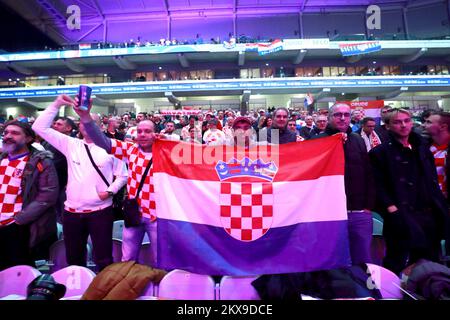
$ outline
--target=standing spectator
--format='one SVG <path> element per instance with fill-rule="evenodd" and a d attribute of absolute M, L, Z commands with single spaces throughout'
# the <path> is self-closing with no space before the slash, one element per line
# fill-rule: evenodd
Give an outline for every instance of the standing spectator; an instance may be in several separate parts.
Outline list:
<path fill-rule="evenodd" d="M 0 270 L 16 265 L 27 264 L 32 264 L 33 260 L 48 258 L 48 249 L 52 242 L 56 241 L 56 216 L 54 207 L 58 194 L 58 181 L 55 169 L 51 160 L 51 154 L 47 151 L 38 151 L 31 147 L 35 134 L 28 124 L 17 121 L 13 121 L 5 124 L 3 140 L 3 152 L 0 156 Z"/>
<path fill-rule="evenodd" d="M 65 243 L 67 264 L 86 266 L 86 246 L 89 235 L 91 236 L 95 263 L 99 271 L 112 263 L 112 229 L 114 217 L 112 207 L 112 197 L 126 182 L 126 168 L 124 163 L 107 154 L 104 150 L 94 145 L 84 129 L 84 125 L 80 122 L 80 131 L 83 135 L 84 140 L 77 139 L 60 133 L 50 127 L 52 120 L 62 106 L 66 105 L 73 106 L 77 105 L 76 101 L 65 95 L 60 95 L 35 121 L 33 128 L 40 136 L 44 138 L 57 149 L 66 156 L 68 167 L 68 180 L 66 192 L 65 210 L 63 217 L 63 231 Z M 94 167 L 90 159 L 89 151 L 93 160 L 109 184 L 107 185 Z M 100 118 L 96 115 L 96 122 Z M 113 183 L 114 175 L 116 178 Z"/>
<path fill-rule="evenodd" d="M 131 126 L 129 127 L 125 136 L 125 141 L 130 141 L 130 142 L 134 141 L 137 135 L 137 124 L 141 121 L 145 120 L 146 118 L 146 114 L 142 112 L 141 112 L 137 114 L 136 119 L 136 125 Z"/>
<path fill-rule="evenodd" d="M 314 128 L 314 126 L 313 117 L 309 115 L 305 117 L 305 125 L 301 127 L 300 131 L 299 132 L 300 136 L 304 138 L 305 139 L 309 139 L 311 136 L 311 132 Z"/>
<path fill-rule="evenodd" d="M 433 157 L 427 145 L 423 140 L 421 136 L 412 130 L 413 124 L 409 111 L 402 109 L 396 109 L 389 113 L 388 126 L 388 140 L 370 151 L 369 154 L 376 178 L 377 196 L 377 211 L 384 217 L 383 233 L 386 244 L 386 255 L 383 262 L 384 266 L 398 274 L 409 264 L 415 263 L 422 258 L 438 262 L 441 239 L 450 240 L 444 226 L 448 226 L 448 206 L 437 182 L 437 176 Z"/>
<path fill-rule="evenodd" d="M 65 156 L 60 151 L 44 140 L 41 145 L 47 150 L 53 153 L 53 163 L 56 170 L 58 176 L 59 190 L 59 195 L 57 201 L 55 205 L 56 212 L 57 222 L 62 224 L 62 219 L 64 208 L 64 203 L 66 199 L 65 191 L 67 183 L 67 161 Z M 76 127 L 75 123 L 70 118 L 64 117 L 59 117 L 53 124 L 52 128 L 63 134 L 70 136 Z"/>
<path fill-rule="evenodd" d="M 267 143 L 265 141 L 261 143 L 256 141 L 256 135 L 252 126 L 252 121 L 249 117 L 238 116 L 234 121 L 232 125 L 233 133 L 233 138 L 227 141 L 227 144 L 237 146 L 243 147 L 244 149 L 248 149 L 256 145 L 263 145 Z"/>
<path fill-rule="evenodd" d="M 162 122 L 161 116 L 159 114 L 155 114 L 154 116 L 153 114 L 153 118 L 152 122 L 154 123 L 155 127 L 155 133 L 160 133 L 164 128 L 164 126 Z"/>
<path fill-rule="evenodd" d="M 296 128 L 296 121 L 294 119 L 290 119 L 288 122 L 287 128 L 291 131 L 296 134 L 296 140 L 297 142 L 306 140 L 299 134 L 299 133 Z"/>
<path fill-rule="evenodd" d="M 267 139 L 267 133 L 268 129 L 272 126 L 273 122 L 273 120 L 271 116 L 267 116 L 264 121 L 262 125 L 262 126 L 258 132 L 258 141 L 266 141 Z"/>
<path fill-rule="evenodd" d="M 109 117 L 105 115 L 104 114 L 101 118 L 101 127 L 103 131 L 107 130 L 108 123 Z"/>
<path fill-rule="evenodd" d="M 318 115 L 315 122 L 316 124 L 316 126 L 312 129 L 310 133 L 310 137 L 313 137 L 322 133 L 324 133 L 328 123 L 328 119 L 326 115 Z"/>
<path fill-rule="evenodd" d="M 448 151 L 450 140 L 450 113 L 446 112 L 437 112 L 429 115 L 425 120 L 424 127 L 426 131 L 430 136 L 432 140 L 432 144 L 430 150 L 434 157 L 437 173 L 439 186 L 447 200 L 449 200 L 448 195 L 448 176 L 449 166 L 450 166 L 448 157 L 449 157 Z"/>
<path fill-rule="evenodd" d="M 219 130 L 223 130 L 223 127 L 225 124 L 224 112 L 222 111 L 218 111 L 218 113 L 217 117 L 218 123 L 217 127 Z"/>
<path fill-rule="evenodd" d="M 264 109 L 260 109 L 258 112 L 257 117 L 254 123 L 253 122 L 253 127 L 255 130 L 257 134 L 261 128 L 259 125 L 261 124 L 261 126 L 263 122 L 266 117 L 266 113 Z"/>
<path fill-rule="evenodd" d="M 388 131 L 387 126 L 389 119 L 389 114 L 393 109 L 391 106 L 387 105 L 380 109 L 381 123 L 375 127 L 375 131 L 378 135 L 380 137 L 381 141 L 387 141 L 388 139 Z"/>
<path fill-rule="evenodd" d="M 350 126 L 353 132 L 356 132 L 360 130 L 361 128 L 361 120 L 363 117 L 364 116 L 361 110 L 353 110 L 351 113 L 351 121 Z"/>
<path fill-rule="evenodd" d="M 371 253 L 370 248 L 371 244 L 373 224 L 371 211 L 375 200 L 375 189 L 372 172 L 370 165 L 366 148 L 363 140 L 360 135 L 354 133 L 350 127 L 350 107 L 346 104 L 338 103 L 331 107 L 331 112 L 329 116 L 329 123 L 324 133 L 314 137 L 315 138 L 333 135 L 337 133 L 344 133 L 344 145 L 345 167 L 344 177 L 345 183 L 345 190 L 347 198 L 348 222 L 350 252 L 353 265 L 364 263 L 371 262 Z"/>
<path fill-rule="evenodd" d="M 364 141 L 368 152 L 373 148 L 377 146 L 383 142 L 375 131 L 376 123 L 374 119 L 370 117 L 365 117 L 362 121 L 362 127 L 360 133 L 360 134 Z"/>
<path fill-rule="evenodd" d="M 121 133 L 118 129 L 120 124 L 120 122 L 117 118 L 113 117 L 112 117 L 108 119 L 108 122 L 106 130 L 105 129 L 104 133 L 107 137 L 117 139 L 123 141 L 125 137 L 125 134 Z"/>
<path fill-rule="evenodd" d="M 198 124 L 198 119 L 195 115 L 191 115 L 190 117 L 189 115 L 189 122 L 181 131 L 181 137 L 183 140 L 187 140 L 190 136 L 190 130 L 191 128 L 195 128 L 198 135 L 199 136 L 195 138 L 200 141 L 201 141 L 201 127 L 199 123 Z"/>
<path fill-rule="evenodd" d="M 134 198 L 146 167 L 150 164 L 150 170 L 143 183 L 142 189 L 137 200 L 138 202 L 141 215 L 141 225 L 134 227 L 125 227 L 123 232 L 122 255 L 122 260 L 127 261 L 131 260 L 138 261 L 139 253 L 144 235 L 146 232 L 150 239 L 153 262 L 151 263 L 154 267 L 157 260 L 156 242 L 157 238 L 156 230 L 157 226 L 157 221 L 155 211 L 155 196 L 153 186 L 153 174 L 151 160 L 152 162 L 152 146 L 155 139 L 155 124 L 150 120 L 144 120 L 139 123 L 137 127 L 137 136 L 134 143 L 112 139 L 108 138 L 102 134 L 98 127 L 92 119 L 89 112 L 75 108 L 88 134 L 93 141 L 102 148 L 117 158 L 126 162 L 128 166 L 128 170 L 127 193 L 129 198 Z"/>
<path fill-rule="evenodd" d="M 297 142 L 296 134 L 288 130 L 287 127 L 289 112 L 286 108 L 280 107 L 275 110 L 273 116 L 273 122 L 271 127 L 267 131 L 267 142 L 275 144 L 282 144 L 290 142 Z M 265 138 L 261 134 L 260 136 L 260 140 Z"/>
<path fill-rule="evenodd" d="M 232 116 L 228 116 L 226 121 L 226 125 L 223 127 L 222 131 L 224 132 L 226 141 L 230 141 L 233 140 L 233 130 L 232 126 L 234 121 L 234 117 Z"/>

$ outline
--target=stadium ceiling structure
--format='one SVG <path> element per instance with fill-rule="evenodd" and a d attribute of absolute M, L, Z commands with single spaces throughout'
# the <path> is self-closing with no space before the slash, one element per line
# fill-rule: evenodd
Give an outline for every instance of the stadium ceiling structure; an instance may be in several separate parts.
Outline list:
<path fill-rule="evenodd" d="M 4 3 L 54 40 L 60 44 L 77 42 L 83 40 L 83 36 L 73 37 L 65 28 L 68 15 L 68 6 L 77 5 L 80 9 L 83 22 L 90 27 L 83 33 L 86 35 L 100 28 L 104 29 L 104 34 L 108 33 L 107 26 L 109 22 L 128 22 L 133 21 L 145 23 L 151 23 L 156 21 L 160 23 L 165 20 L 176 19 L 185 19 L 221 17 L 254 16 L 285 14 L 294 14 L 311 13 L 328 14 L 336 12 L 364 12 L 371 5 L 377 5 L 384 9 L 392 10 L 401 8 L 406 9 L 441 1 L 425 0 L 291 0 L 3 0 Z"/>

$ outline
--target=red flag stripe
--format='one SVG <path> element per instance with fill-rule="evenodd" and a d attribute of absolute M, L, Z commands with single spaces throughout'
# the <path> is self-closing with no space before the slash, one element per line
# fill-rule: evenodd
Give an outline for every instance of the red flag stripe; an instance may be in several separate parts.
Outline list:
<path fill-rule="evenodd" d="M 266 163 L 272 160 L 279 170 L 272 181 L 296 181 L 317 179 L 322 176 L 339 175 L 344 175 L 344 159 L 341 135 L 334 136 L 297 143 L 290 143 L 274 147 L 268 146 L 260 146 L 248 152 L 228 146 L 211 147 L 164 140 L 157 140 L 153 146 L 153 153 L 155 160 L 153 166 L 154 173 L 165 173 L 179 178 L 203 181 L 220 181 L 219 177 L 215 169 L 215 164 L 220 160 L 227 162 L 236 157 L 240 162 L 246 154 L 253 161 L 259 158 Z M 245 176 L 246 181 L 253 180 L 250 176 Z M 164 160 L 171 158 L 173 163 Z M 256 177 L 254 181 L 262 181 Z M 239 177 L 231 179 L 239 180 Z"/>

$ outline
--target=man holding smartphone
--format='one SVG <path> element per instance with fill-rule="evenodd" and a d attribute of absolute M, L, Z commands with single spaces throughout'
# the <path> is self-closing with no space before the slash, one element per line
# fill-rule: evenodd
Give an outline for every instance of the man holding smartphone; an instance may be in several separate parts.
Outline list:
<path fill-rule="evenodd" d="M 141 223 L 137 226 L 123 228 L 122 247 L 122 261 L 127 261 L 131 260 L 138 261 L 139 253 L 145 232 L 149 237 L 151 243 L 152 257 L 152 267 L 155 267 L 157 259 L 156 252 L 156 215 L 155 210 L 156 206 L 152 179 L 152 146 L 156 137 L 155 130 L 155 124 L 150 120 L 144 120 L 138 123 L 137 128 L 137 135 L 134 142 L 122 141 L 106 137 L 101 131 L 98 125 L 95 124 L 89 112 L 91 105 L 87 111 L 76 107 L 75 109 L 86 132 L 95 144 L 102 148 L 117 158 L 125 161 L 128 165 L 128 170 L 127 193 L 129 198 L 136 198 L 138 188 L 142 183 L 142 188 L 137 199 L 141 216 Z M 150 169 L 147 175 L 142 179 L 144 171 L 149 164 Z"/>

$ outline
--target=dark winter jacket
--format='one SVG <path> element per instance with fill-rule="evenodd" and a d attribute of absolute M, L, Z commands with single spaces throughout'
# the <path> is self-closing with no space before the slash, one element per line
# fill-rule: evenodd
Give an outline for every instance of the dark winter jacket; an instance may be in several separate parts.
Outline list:
<path fill-rule="evenodd" d="M 283 144 L 291 142 L 296 142 L 297 138 L 295 133 L 286 129 L 271 128 L 267 130 L 267 140 L 269 143 L 278 144 Z M 276 130 L 278 130 L 279 137 L 279 141 L 277 142 L 275 138 L 276 134 Z M 272 140 L 272 135 L 274 138 L 273 142 Z"/>
<path fill-rule="evenodd" d="M 375 200 L 375 188 L 372 170 L 367 153 L 367 150 L 364 141 L 361 136 L 353 132 L 349 127 L 346 133 L 347 133 L 347 139 L 344 144 L 345 168 L 345 172 L 344 176 L 345 180 L 345 189 L 347 200 L 347 210 L 361 210 L 365 209 L 372 210 Z M 312 137 L 311 139 L 315 139 L 330 136 L 340 132 L 328 125 L 324 133 Z"/>
<path fill-rule="evenodd" d="M 41 242 L 56 234 L 56 215 L 54 205 L 58 197 L 58 177 L 52 161 L 52 154 L 47 151 L 41 151 L 31 148 L 31 156 L 25 167 L 22 178 L 21 184 L 22 196 L 23 200 L 22 211 L 16 214 L 14 218 L 21 225 L 30 225 L 30 250 Z M 7 157 L 7 153 L 0 154 L 0 161 Z"/>
<path fill-rule="evenodd" d="M 376 179 L 377 193 L 377 200 L 376 211 L 386 218 L 388 206 L 395 205 L 398 209 L 397 215 L 403 222 L 400 226 L 397 222 L 396 230 L 391 231 L 397 233 L 405 228 L 410 237 L 411 244 L 420 245 L 431 231 L 424 229 L 427 225 L 434 229 L 433 234 L 448 241 L 449 234 L 448 225 L 449 216 L 448 205 L 439 187 L 434 159 L 427 144 L 420 135 L 413 131 L 408 138 L 413 149 L 405 148 L 390 131 L 387 141 L 371 150 L 369 155 Z"/>

